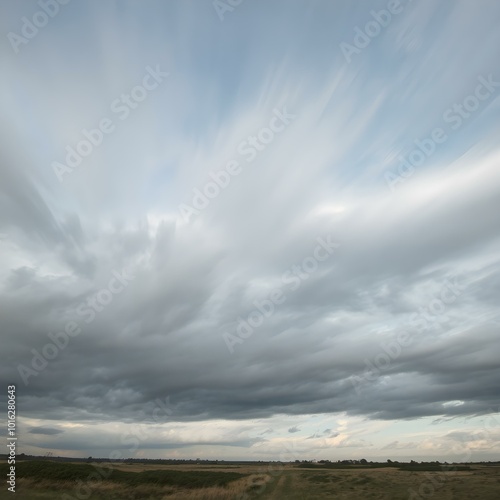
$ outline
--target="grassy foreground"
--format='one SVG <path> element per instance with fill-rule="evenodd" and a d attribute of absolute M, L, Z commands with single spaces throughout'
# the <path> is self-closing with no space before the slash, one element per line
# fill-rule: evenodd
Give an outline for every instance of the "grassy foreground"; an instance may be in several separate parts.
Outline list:
<path fill-rule="evenodd" d="M 500 467 L 474 465 L 450 469 L 413 467 L 326 467 L 319 465 L 308 467 L 292 465 L 262 464 L 235 466 L 222 465 L 204 466 L 189 465 L 99 464 L 79 464 L 44 461 L 30 461 L 16 463 L 17 485 L 16 494 L 9 493 L 4 486 L 0 492 L 0 498 L 9 498 L 17 500 L 47 500 L 51 499 L 68 500 L 217 500 L 308 500 L 344 499 L 399 500 L 420 500 L 432 498 L 438 500 L 497 500 L 500 496 Z M 6 473 L 7 467 L 2 463 L 0 470 Z"/>

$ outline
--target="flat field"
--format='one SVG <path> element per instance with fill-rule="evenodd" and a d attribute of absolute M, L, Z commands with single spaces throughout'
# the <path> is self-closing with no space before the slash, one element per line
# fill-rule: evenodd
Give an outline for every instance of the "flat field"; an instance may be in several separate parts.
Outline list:
<path fill-rule="evenodd" d="M 381 466 L 376 468 L 298 467 L 294 464 L 216 465 L 145 465 L 136 463 L 129 465 L 122 463 L 91 464 L 42 461 L 17 462 L 17 485 L 15 495 L 7 491 L 5 484 L 0 492 L 0 498 L 13 498 L 17 500 L 182 500 L 264 500 L 351 499 L 394 500 L 419 499 L 452 500 L 497 500 L 500 496 L 500 467 L 475 465 L 458 470 L 445 470 L 439 467 L 420 467 L 403 469 Z M 2 473 L 8 469 L 2 464 Z"/>

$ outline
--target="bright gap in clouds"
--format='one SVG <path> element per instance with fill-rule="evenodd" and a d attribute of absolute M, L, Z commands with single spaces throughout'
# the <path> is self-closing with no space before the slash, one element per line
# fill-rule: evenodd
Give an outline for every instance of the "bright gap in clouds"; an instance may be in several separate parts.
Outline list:
<path fill-rule="evenodd" d="M 443 4 L 411 2 L 364 47 L 345 53 L 357 33 L 386 2 L 317 2 L 276 0 L 243 2 L 220 19 L 211 1 L 70 2 L 27 43 L 5 42 L 0 48 L 5 69 L 0 78 L 2 142 L 0 169 L 0 304 L 2 322 L 1 381 L 18 386 L 20 453 L 107 457 L 115 449 L 126 457 L 246 459 L 250 460 L 343 459 L 460 460 L 467 449 L 473 461 L 498 459 L 500 426 L 498 316 L 500 261 L 499 97 L 500 6 L 486 0 Z M 2 7 L 2 33 L 21 33 L 24 16 L 30 20 L 39 8 L 35 2 L 11 2 Z"/>

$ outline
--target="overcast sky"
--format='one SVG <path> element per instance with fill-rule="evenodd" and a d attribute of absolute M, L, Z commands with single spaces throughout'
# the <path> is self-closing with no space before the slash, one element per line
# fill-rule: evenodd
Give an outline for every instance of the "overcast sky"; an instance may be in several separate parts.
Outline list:
<path fill-rule="evenodd" d="M 500 349 L 499 344 L 500 250 L 500 4 L 495 0 L 441 2 L 429 1 L 280 0 L 74 1 L 64 4 L 2 1 L 0 21 L 2 70 L 0 76 L 0 288 L 2 401 L 8 384 L 17 384 L 20 452 L 74 456 L 239 459 L 398 459 L 497 460 L 500 449 Z"/>

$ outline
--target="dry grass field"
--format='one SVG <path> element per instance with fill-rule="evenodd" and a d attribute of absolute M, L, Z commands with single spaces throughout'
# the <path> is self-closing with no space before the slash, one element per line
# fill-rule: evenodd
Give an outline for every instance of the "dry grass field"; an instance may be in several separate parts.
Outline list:
<path fill-rule="evenodd" d="M 182 465 L 127 465 L 119 463 L 106 470 L 106 479 L 95 467 L 79 464 L 53 464 L 63 468 L 80 467 L 79 472 L 84 471 L 83 467 L 88 467 L 81 479 L 51 479 L 46 472 L 46 477 L 18 477 L 16 494 L 9 493 L 4 487 L 0 494 L 0 498 L 14 498 L 18 500 L 47 500 L 51 499 L 70 500 L 187 500 L 305 500 L 309 499 L 398 500 L 414 499 L 457 500 L 497 500 L 500 496 L 500 467 L 474 465 L 467 471 L 411 471 L 388 467 L 372 469 L 349 469 L 299 468 L 289 464 L 279 467 L 262 464 L 235 466 L 220 465 L 210 466 Z M 167 480 L 157 481 L 161 474 L 166 474 Z M 141 481 L 137 480 L 143 474 L 150 474 Z M 88 470 L 98 472 L 89 477 Z M 148 477 L 150 482 L 143 482 Z"/>

